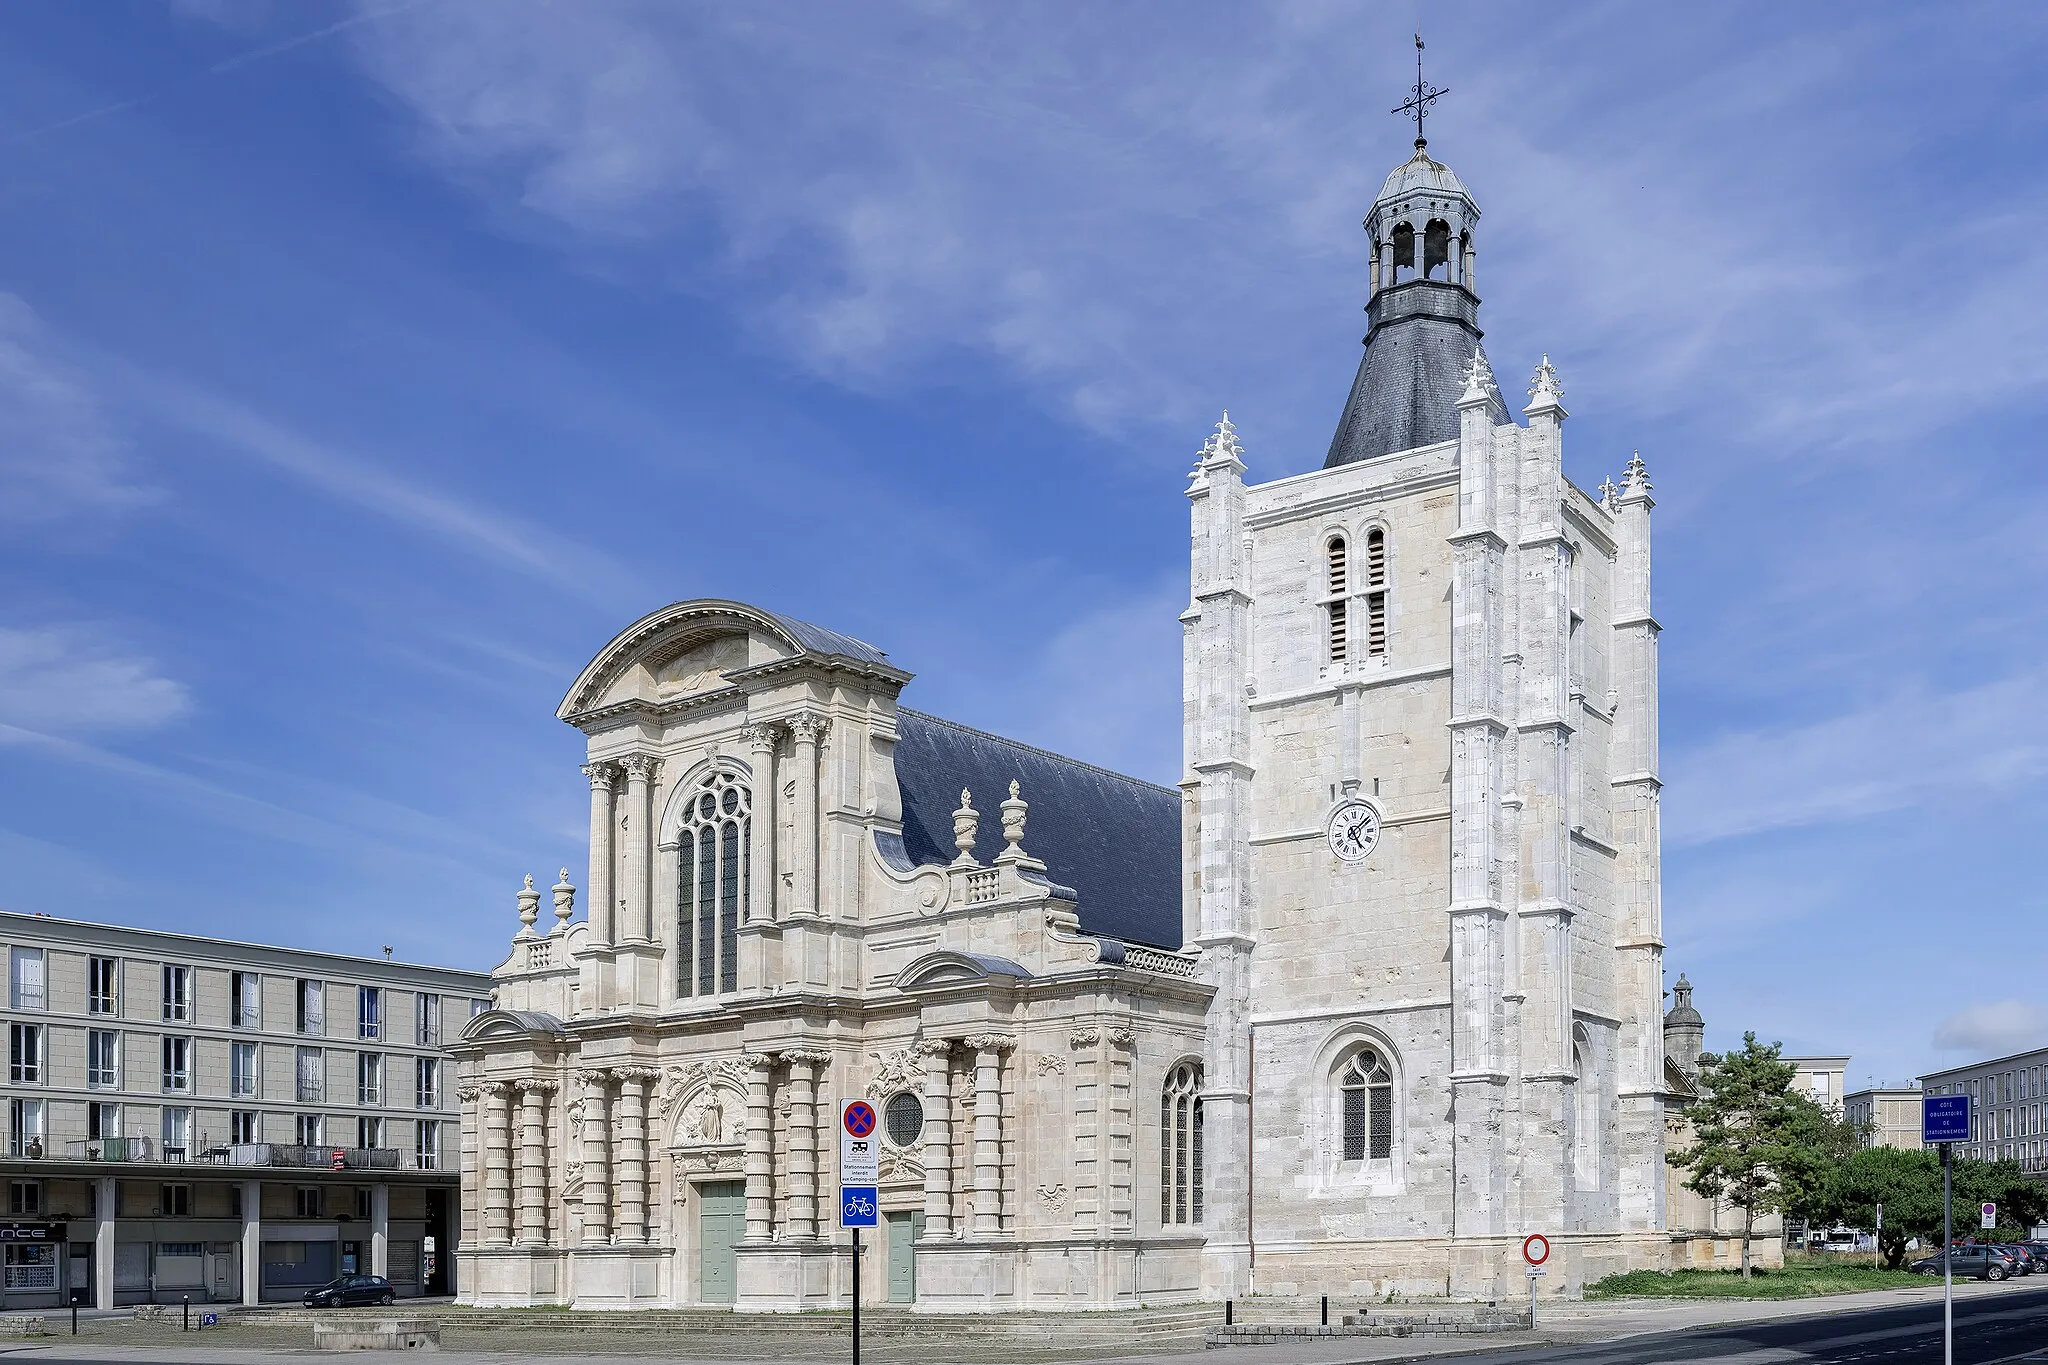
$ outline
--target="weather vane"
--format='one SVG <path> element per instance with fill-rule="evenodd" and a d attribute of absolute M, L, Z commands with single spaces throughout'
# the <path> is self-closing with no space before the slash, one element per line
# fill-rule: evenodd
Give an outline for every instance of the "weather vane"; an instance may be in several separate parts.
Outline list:
<path fill-rule="evenodd" d="M 1391 112 L 1413 116 L 1416 126 L 1416 146 L 1421 149 L 1427 145 L 1423 133 L 1423 122 L 1429 107 L 1448 89 L 1431 86 L 1424 80 L 1422 70 L 1422 55 L 1424 44 L 1418 32 L 1415 36 L 1415 44 L 1417 52 L 1417 78 L 1410 98 L 1394 108 Z"/>

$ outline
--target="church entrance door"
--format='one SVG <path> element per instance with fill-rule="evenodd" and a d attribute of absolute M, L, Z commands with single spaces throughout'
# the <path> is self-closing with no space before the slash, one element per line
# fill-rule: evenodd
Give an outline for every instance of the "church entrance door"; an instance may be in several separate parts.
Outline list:
<path fill-rule="evenodd" d="M 915 1303 L 914 1241 L 924 1233 L 924 1214 L 920 1211 L 888 1214 L 887 1289 L 889 1303 Z"/>
<path fill-rule="evenodd" d="M 736 1181 L 708 1183 L 698 1187 L 699 1201 L 698 1234 L 700 1269 L 699 1301 L 703 1303 L 732 1303 L 736 1297 L 736 1246 L 744 1235 L 745 1215 L 745 1183 Z"/>

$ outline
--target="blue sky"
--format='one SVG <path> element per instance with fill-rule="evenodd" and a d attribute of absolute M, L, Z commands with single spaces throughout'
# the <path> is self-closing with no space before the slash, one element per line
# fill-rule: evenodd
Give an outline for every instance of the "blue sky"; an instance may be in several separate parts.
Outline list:
<path fill-rule="evenodd" d="M 1567 471 L 1589 488 L 1640 448 L 1653 473 L 1663 650 L 1667 964 L 1691 974 L 1716 1047 L 1750 1027 L 1794 1051 L 1851 1052 L 1854 1085 L 2048 1040 L 2039 964 L 2048 948 L 2037 848 L 2048 811 L 2044 391 L 2048 391 L 2048 11 L 2037 6 L 917 5 L 109 2 L 7 6 L 0 35 L 0 905 L 483 967 L 511 930 L 519 876 L 584 863 L 579 737 L 551 716 L 574 672 L 617 628 L 656 604 L 703 594 L 747 598 L 874 640 L 916 673 L 914 705 L 1160 780 L 1178 776 L 1178 611 L 1185 600 L 1185 469 L 1220 408 L 1232 410 L 1256 480 L 1318 465 L 1356 362 L 1365 254 L 1357 222 L 1410 135 L 1396 118 L 1420 18 L 1443 99 L 1430 141 L 1477 195 L 1487 344 L 1507 390 L 1547 351 L 1567 386 Z"/>

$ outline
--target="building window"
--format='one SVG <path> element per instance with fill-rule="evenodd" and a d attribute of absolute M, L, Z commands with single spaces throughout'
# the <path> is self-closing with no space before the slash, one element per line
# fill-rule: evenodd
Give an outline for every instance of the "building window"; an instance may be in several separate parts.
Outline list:
<path fill-rule="evenodd" d="M 191 1089 L 191 1062 L 192 1040 L 186 1037 L 166 1036 L 161 1041 L 161 1089 L 167 1093 L 186 1093 Z"/>
<path fill-rule="evenodd" d="M 1389 1066 L 1375 1049 L 1367 1047 L 1354 1054 L 1340 1074 L 1342 1160 L 1348 1162 L 1390 1159 L 1393 1145 L 1392 1078 Z"/>
<path fill-rule="evenodd" d="M 236 1042 L 231 1044 L 231 1094 L 236 1097 L 253 1097 L 259 1093 L 259 1064 L 257 1043 L 249 1042 Z"/>
<path fill-rule="evenodd" d="M 357 1125 L 357 1147 L 365 1149 L 375 1149 L 384 1147 L 385 1122 L 380 1116 L 358 1116 Z"/>
<path fill-rule="evenodd" d="M 304 1218 L 320 1218 L 322 1204 L 320 1187 L 315 1186 L 309 1187 L 302 1186 L 295 1189 L 295 1208 L 297 1216 Z"/>
<path fill-rule="evenodd" d="M 231 973 L 231 1023 L 233 1027 L 254 1029 L 260 1028 L 261 978 L 257 973 L 241 971 Z"/>
<path fill-rule="evenodd" d="M 318 1103 L 324 1101 L 324 1083 L 325 1071 L 323 1050 L 316 1047 L 297 1047 L 295 1056 L 296 1097 L 299 1103 Z"/>
<path fill-rule="evenodd" d="M 439 1059 L 422 1057 L 415 1059 L 416 1071 L 415 1097 L 416 1109 L 438 1109 L 441 1104 L 439 1081 Z"/>
<path fill-rule="evenodd" d="M 33 1217 L 40 1215 L 43 1211 L 42 1188 L 40 1180 L 10 1180 L 9 1185 L 9 1195 L 8 1210 L 11 1215 Z"/>
<path fill-rule="evenodd" d="M 416 1160 L 418 1168 L 424 1170 L 439 1170 L 439 1138 L 440 1124 L 424 1121 L 418 1124 L 416 1139 Z"/>
<path fill-rule="evenodd" d="M 165 1184 L 161 1188 L 160 1215 L 170 1217 L 190 1216 L 192 1209 L 192 1187 L 188 1184 Z M 166 1248 L 162 1248 L 164 1254 L 173 1254 Z"/>
<path fill-rule="evenodd" d="M 237 1110 L 230 1113 L 230 1143 L 241 1145 L 254 1144 L 259 1141 L 259 1116 L 257 1111 Z"/>
<path fill-rule="evenodd" d="M 369 1221 L 372 1216 L 372 1191 L 359 1187 L 355 1192 L 356 1211 L 355 1216 L 359 1221 Z"/>
<path fill-rule="evenodd" d="M 384 1102 L 384 1056 L 376 1053 L 360 1053 L 358 1057 L 358 1104 L 368 1106 L 381 1106 Z"/>
<path fill-rule="evenodd" d="M 1349 658 L 1348 580 L 1348 543 L 1342 536 L 1330 538 L 1325 547 L 1327 628 L 1329 656 L 1331 663 L 1343 663 Z"/>
<path fill-rule="evenodd" d="M 722 771 L 711 772 L 685 805 L 678 839 L 677 996 L 705 995 L 737 989 L 737 933 L 747 894 L 747 852 L 750 820 L 750 791 L 736 775 Z"/>
<path fill-rule="evenodd" d="M 369 986 L 358 987 L 358 1039 L 377 1040 L 382 1038 L 382 993 L 380 988 Z"/>
<path fill-rule="evenodd" d="M 319 1147 L 324 1145 L 324 1126 L 322 1116 L 315 1114 L 301 1114 L 296 1118 L 295 1133 L 297 1145 L 304 1147 Z"/>
<path fill-rule="evenodd" d="M 1197 1064 L 1185 1063 L 1172 1070 L 1163 1089 L 1161 1103 L 1162 1179 L 1161 1191 L 1161 1217 L 1163 1225 L 1200 1224 L 1203 1217 L 1203 1149 L 1201 1095 L 1202 1071 Z"/>
<path fill-rule="evenodd" d="M 14 1023 L 9 1025 L 9 1082 L 16 1084 L 41 1084 L 43 1077 L 43 1031 L 41 1025 Z"/>
<path fill-rule="evenodd" d="M 191 971 L 189 967 L 166 964 L 161 967 L 161 986 L 162 1020 L 178 1022 L 190 1021 L 191 1013 Z"/>
<path fill-rule="evenodd" d="M 883 1127 L 889 1143 L 899 1148 L 906 1148 L 917 1142 L 921 1135 L 924 1122 L 924 1113 L 921 1099 L 914 1093 L 906 1091 L 895 1095 L 888 1100 L 883 1109 Z"/>
<path fill-rule="evenodd" d="M 45 1102 L 40 1099 L 12 1098 L 9 1102 L 8 1154 L 17 1157 L 39 1158 L 44 1154 L 45 1128 Z"/>
<path fill-rule="evenodd" d="M 119 1009 L 118 992 L 119 964 L 116 958 L 95 956 L 88 959 L 88 1012 L 95 1015 L 116 1015 Z"/>
<path fill-rule="evenodd" d="M 90 1089 L 115 1089 L 119 1088 L 120 1034 L 112 1030 L 89 1030 L 88 1035 L 88 1060 L 87 1083 Z"/>
<path fill-rule="evenodd" d="M 416 997 L 416 1044 L 422 1047 L 439 1047 L 441 1039 L 441 997 L 437 994 L 420 993 Z"/>
<path fill-rule="evenodd" d="M 191 1130 L 192 1110 L 184 1107 L 167 1107 L 161 1111 L 160 1131 L 164 1160 L 184 1160 L 189 1149 Z"/>
<path fill-rule="evenodd" d="M 41 1011 L 46 1008 L 45 971 L 45 956 L 43 950 L 30 948 L 11 948 L 9 952 L 9 1004 L 12 1009 Z"/>
<path fill-rule="evenodd" d="M 92 1140 L 117 1139 L 122 1136 L 121 1107 L 118 1103 L 96 1102 L 88 1105 L 88 1138 Z"/>
<path fill-rule="evenodd" d="M 1588 1190 L 1597 1189 L 1601 1157 L 1600 1144 L 1603 1108 L 1597 1074 L 1589 1059 L 1586 1048 L 1582 1043 L 1574 1047 L 1574 1102 L 1573 1165 L 1577 1188 Z"/>
<path fill-rule="evenodd" d="M 1366 534 L 1366 576 L 1367 654 L 1372 657 L 1384 657 L 1387 652 L 1388 637 L 1387 622 L 1387 558 L 1385 532 L 1375 527 Z"/>
<path fill-rule="evenodd" d="M 324 983 L 320 981 L 299 979 L 295 984 L 295 1027 L 297 1032 L 303 1035 L 324 1035 Z"/>
<path fill-rule="evenodd" d="M 4 1277 L 0 1282 L 8 1290 L 50 1292 L 57 1288 L 58 1246 L 51 1244 L 25 1244 L 8 1242 L 0 1252 L 0 1263 L 4 1263 Z"/>
<path fill-rule="evenodd" d="M 473 1019 L 488 1011 L 491 1007 L 491 1000 L 487 998 L 472 998 L 469 1003 L 469 1017 Z"/>

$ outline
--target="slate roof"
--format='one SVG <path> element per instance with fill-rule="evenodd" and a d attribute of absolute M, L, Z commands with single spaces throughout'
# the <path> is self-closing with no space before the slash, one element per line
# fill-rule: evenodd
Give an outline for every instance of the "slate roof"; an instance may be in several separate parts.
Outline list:
<path fill-rule="evenodd" d="M 1375 201 L 1379 203 L 1419 190 L 1471 198 L 1468 190 L 1456 174 L 1447 166 L 1428 156 L 1425 149 L 1419 145 L 1410 160 L 1396 167 L 1387 177 Z"/>
<path fill-rule="evenodd" d="M 762 615 L 769 617 L 804 648 L 817 653 L 842 656 L 869 663 L 890 663 L 886 652 L 859 639 L 776 612 L 762 611 Z"/>
<path fill-rule="evenodd" d="M 903 808 L 903 854 L 910 865 L 943 865 L 955 858 L 952 818 L 963 788 L 970 790 L 979 816 L 975 856 L 986 865 L 1004 849 L 1000 805 L 1014 779 L 1029 806 L 1023 850 L 1046 863 L 1049 880 L 1077 892 L 1081 927 L 1090 934 L 1172 949 L 1181 946 L 1181 793 L 905 708 L 900 711 L 895 761 Z"/>
<path fill-rule="evenodd" d="M 1483 349 L 1476 317 L 1477 299 L 1461 286 L 1437 281 L 1410 281 L 1381 290 L 1368 305 L 1369 330 L 1360 364 L 1325 462 L 1325 469 L 1454 439 L 1458 433 L 1457 402 L 1474 349 Z M 1511 420 L 1497 390 L 1492 395 L 1488 413 L 1495 426 Z"/>

